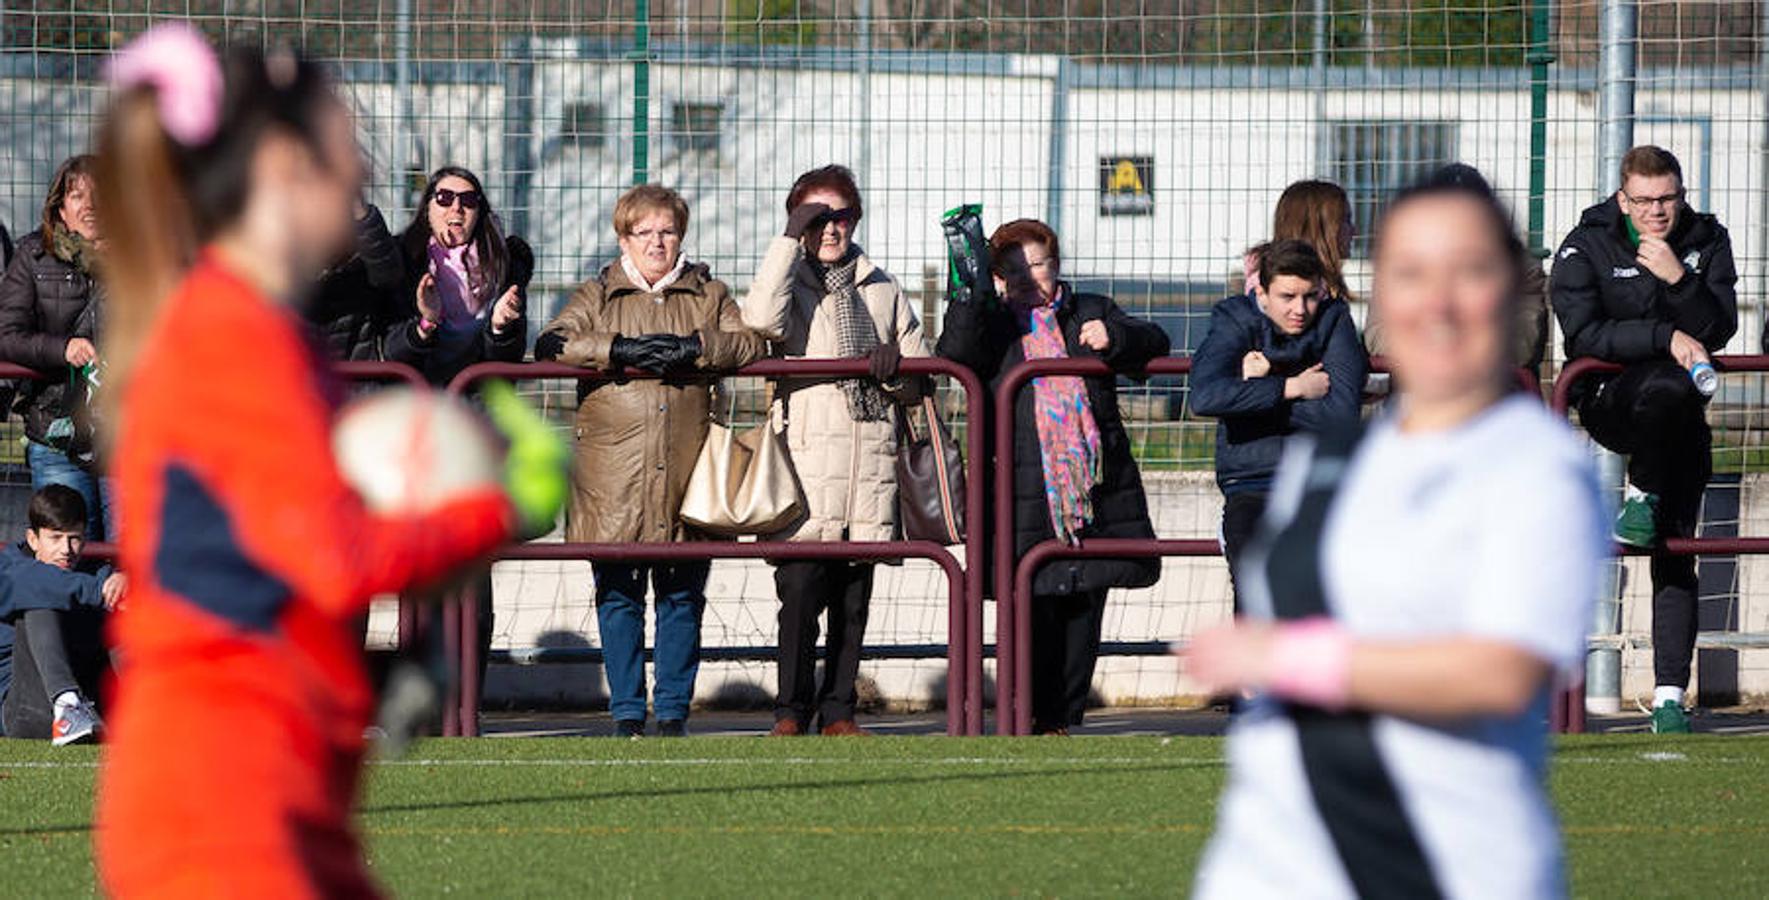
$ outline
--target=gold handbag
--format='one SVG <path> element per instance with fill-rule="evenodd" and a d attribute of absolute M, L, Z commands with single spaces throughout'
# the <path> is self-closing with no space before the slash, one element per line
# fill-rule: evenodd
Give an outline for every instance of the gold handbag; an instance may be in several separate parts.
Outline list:
<path fill-rule="evenodd" d="M 761 425 L 740 432 L 713 421 L 686 488 L 680 516 L 685 523 L 706 533 L 724 536 L 765 535 L 780 531 L 801 517 L 805 508 L 802 491 L 781 436 L 774 430 L 771 417 Z"/>

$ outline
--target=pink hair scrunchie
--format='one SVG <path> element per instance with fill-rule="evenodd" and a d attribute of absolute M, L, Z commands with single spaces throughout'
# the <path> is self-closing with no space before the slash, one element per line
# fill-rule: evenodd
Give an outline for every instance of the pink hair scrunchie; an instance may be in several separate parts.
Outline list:
<path fill-rule="evenodd" d="M 213 138 L 218 128 L 222 101 L 223 77 L 219 59 L 210 44 L 198 30 L 185 23 L 170 22 L 153 27 L 123 47 L 109 62 L 105 71 L 112 88 L 121 91 L 145 84 L 155 89 L 160 122 L 167 134 L 184 147 L 198 147 Z"/>

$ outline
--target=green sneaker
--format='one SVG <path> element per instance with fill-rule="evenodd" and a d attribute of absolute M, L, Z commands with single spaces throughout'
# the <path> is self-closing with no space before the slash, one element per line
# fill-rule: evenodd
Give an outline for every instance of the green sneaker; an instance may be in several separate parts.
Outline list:
<path fill-rule="evenodd" d="M 1656 734 L 1686 734 L 1692 732 L 1687 715 L 1680 704 L 1667 700 L 1652 710 L 1651 718 L 1652 732 Z"/>
<path fill-rule="evenodd" d="M 1625 499 L 1614 525 L 1614 539 L 1620 543 L 1636 547 L 1649 548 L 1655 545 L 1657 540 L 1656 512 L 1657 496 L 1649 494 L 1638 494 Z"/>

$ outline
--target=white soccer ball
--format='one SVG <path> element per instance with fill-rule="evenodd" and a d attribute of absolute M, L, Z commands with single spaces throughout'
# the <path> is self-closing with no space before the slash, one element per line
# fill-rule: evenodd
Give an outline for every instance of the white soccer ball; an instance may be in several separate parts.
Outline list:
<path fill-rule="evenodd" d="M 501 442 L 482 415 L 459 399 L 436 391 L 399 387 L 377 391 L 348 404 L 336 419 L 332 439 L 333 453 L 344 480 L 358 492 L 370 509 L 383 513 L 409 515 L 430 512 L 464 496 L 500 486 L 503 452 Z"/>

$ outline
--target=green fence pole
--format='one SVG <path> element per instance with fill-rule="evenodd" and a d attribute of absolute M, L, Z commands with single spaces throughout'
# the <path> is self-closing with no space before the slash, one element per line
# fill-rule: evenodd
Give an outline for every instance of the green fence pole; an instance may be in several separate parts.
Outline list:
<path fill-rule="evenodd" d="M 649 181 L 649 65 L 650 59 L 649 0 L 635 0 L 635 24 L 634 47 L 630 55 L 634 68 L 633 125 L 633 183 L 638 186 Z"/>
<path fill-rule="evenodd" d="M 1550 46 L 1549 23 L 1549 0 L 1530 0 L 1529 49 L 1526 59 L 1531 71 L 1530 161 L 1528 207 L 1528 245 L 1536 257 L 1544 257 L 1549 253 L 1544 241 L 1546 156 L 1547 144 L 1548 65 L 1557 60 Z"/>

